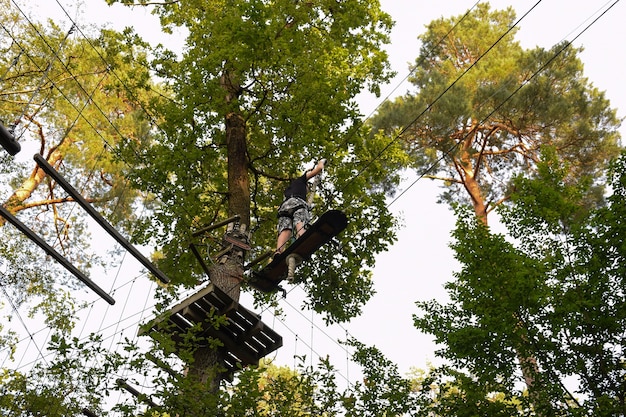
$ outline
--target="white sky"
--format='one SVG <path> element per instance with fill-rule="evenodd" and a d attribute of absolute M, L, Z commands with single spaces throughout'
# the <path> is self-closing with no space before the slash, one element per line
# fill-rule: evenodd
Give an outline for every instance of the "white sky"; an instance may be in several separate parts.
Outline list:
<path fill-rule="evenodd" d="M 429 361 L 434 361 L 434 346 L 429 336 L 420 334 L 412 325 L 412 315 L 417 312 L 414 304 L 417 300 L 446 299 L 443 283 L 451 279 L 456 264 L 448 245 L 454 220 L 447 206 L 435 204 L 439 186 L 421 179 L 390 207 L 404 218 L 404 227 L 400 230 L 398 243 L 387 252 L 378 256 L 374 277 L 376 294 L 366 307 L 363 315 L 347 325 L 326 328 L 320 317 L 300 311 L 302 290 L 295 288 L 281 304 L 287 315 L 286 326 L 264 311 L 262 319 L 284 337 L 284 346 L 275 354 L 277 363 L 294 366 L 293 354 L 312 356 L 330 354 L 336 367 L 341 367 L 344 378 L 352 379 L 357 370 L 353 365 L 348 365 L 345 351 L 336 344 L 335 340 L 344 339 L 347 332 L 368 345 L 375 345 L 405 373 L 412 367 L 424 368 Z M 382 8 L 391 14 L 396 23 L 388 49 L 392 66 L 399 74 L 392 83 L 384 88 L 381 98 L 361 96 L 362 113 L 369 116 L 387 95 L 394 97 L 405 93 L 411 86 L 401 81 L 408 75 L 408 64 L 414 62 L 419 52 L 418 35 L 424 32 L 426 24 L 436 18 L 462 15 L 475 4 L 475 0 L 381 0 Z M 585 50 L 581 57 L 585 65 L 585 74 L 595 86 L 604 91 L 621 118 L 626 114 L 626 55 L 625 51 L 626 27 L 623 22 L 626 6 L 620 1 L 574 42 L 575 47 L 584 46 Z M 536 4 L 535 8 L 520 23 L 517 38 L 526 49 L 538 46 L 548 48 L 562 40 L 570 40 L 613 2 L 552 0 L 534 1 L 495 0 L 490 2 L 494 10 L 513 5 L 519 18 Z M 165 40 L 155 19 L 140 9 L 130 12 L 121 6 L 109 7 L 101 0 L 84 0 L 87 5 L 79 14 L 74 1 L 66 0 L 14 0 L 27 11 L 32 6 L 53 16 L 63 16 L 59 2 L 80 25 L 108 22 L 115 28 L 131 24 L 142 37 Z M 399 189 L 404 190 L 415 180 L 410 175 Z M 244 297 L 240 303 L 252 310 Z"/>

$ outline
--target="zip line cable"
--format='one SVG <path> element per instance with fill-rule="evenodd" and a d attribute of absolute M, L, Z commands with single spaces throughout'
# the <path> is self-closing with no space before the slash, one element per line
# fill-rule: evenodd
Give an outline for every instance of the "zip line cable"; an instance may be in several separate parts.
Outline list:
<path fill-rule="evenodd" d="M 26 54 L 29 58 L 42 73 L 41 79 L 37 85 L 36 90 L 31 95 L 29 100 L 25 105 L 20 116 L 18 116 L 9 128 L 9 132 L 13 133 L 15 128 L 19 125 L 20 121 L 24 118 L 28 110 L 32 104 L 37 94 L 38 94 L 45 82 L 46 78 L 51 79 L 47 76 L 52 67 L 52 62 L 48 61 L 45 68 L 43 69 L 39 66 L 33 58 L 28 55 L 28 54 L 11 33 L 1 22 L 0 25 L 5 32 L 9 35 L 14 43 L 19 47 L 20 51 Z M 60 51 L 69 37 L 73 32 L 75 26 L 72 25 L 59 45 L 58 50 Z M 55 55 L 54 48 L 48 44 L 46 45 L 52 50 Z M 24 15 L 27 20 L 29 19 Z M 19 9 L 19 6 L 15 6 Z M 12 0 L 14 4 L 16 3 Z M 16 64 L 17 60 L 15 60 Z"/>
<path fill-rule="evenodd" d="M 15 2 L 15 0 L 11 0 L 38 35 L 51 50 L 55 57 L 67 72 L 76 82 L 76 84 L 83 93 L 89 98 L 85 103 L 84 107 L 91 102 L 102 115 L 110 122 L 106 114 L 102 109 L 95 101 L 91 100 L 92 96 L 97 91 L 97 87 L 90 94 L 83 86 L 69 68 L 63 61 L 58 54 L 47 41 L 45 37 L 35 25 Z M 84 116 L 82 111 L 68 96 L 54 81 L 48 78 L 52 84 L 66 101 L 77 111 L 78 117 L 83 119 L 103 141 L 110 149 L 115 149 L 104 137 L 91 121 Z M 26 52 L 27 57 L 41 70 L 41 67 L 38 66 L 33 58 Z M 47 71 L 49 71 L 52 66 L 50 62 L 44 72 L 44 77 L 47 77 Z M 111 124 L 112 126 L 120 136 L 123 136 L 114 124 Z M 4 26 L 2 26 L 5 31 L 17 42 L 17 41 Z M 74 31 L 75 27 L 72 23 L 72 27 L 68 34 Z M 76 121 L 71 125 L 74 126 Z"/>
<path fill-rule="evenodd" d="M 38 35 L 51 50 L 54 55 L 67 72 L 75 81 L 77 86 L 89 97 L 86 101 L 82 109 L 80 111 L 77 107 L 61 89 L 51 80 L 50 80 L 65 99 L 69 103 L 77 110 L 78 115 L 77 119 L 82 116 L 85 121 L 100 137 L 108 148 L 113 151 L 115 148 L 109 143 L 95 126 L 82 114 L 84 109 L 88 103 L 92 103 L 100 113 L 109 123 L 120 137 L 124 137 L 115 124 L 111 121 L 107 115 L 102 109 L 92 98 L 99 86 L 104 80 L 106 73 L 110 72 L 115 75 L 118 81 L 122 82 L 125 87 L 127 92 L 131 91 L 115 72 L 110 69 L 110 66 L 95 46 L 85 35 L 73 19 L 69 15 L 60 3 L 57 2 L 61 7 L 72 23 L 72 27 L 70 33 L 77 29 L 88 42 L 92 48 L 99 56 L 107 68 L 104 75 L 98 84 L 90 94 L 59 56 L 57 52 L 52 48 L 43 35 L 16 2 L 12 0 L 12 2 L 22 15 L 28 22 Z M 15 40 L 7 29 L 3 27 L 11 37 Z M 68 131 L 74 126 L 77 121 L 76 119 Z M 149 115 L 146 109 L 142 105 L 142 109 Z M 29 56 L 30 60 L 37 63 Z M 48 71 L 51 65 L 52 64 L 48 64 Z"/>
<path fill-rule="evenodd" d="M 42 73 L 42 79 L 36 91 L 32 94 L 30 99 L 26 106 L 20 119 L 23 118 L 26 111 L 31 104 L 34 98 L 41 88 L 46 78 L 51 82 L 52 86 L 56 88 L 70 105 L 71 104 L 77 112 L 77 116 L 66 130 L 61 139 L 62 142 L 69 132 L 76 124 L 78 120 L 83 114 L 84 110 L 90 102 L 93 102 L 93 98 L 100 85 L 104 81 L 104 76 L 90 94 L 80 83 L 64 62 L 59 55 L 61 49 L 71 34 L 75 31 L 76 25 L 73 23 L 58 49 L 53 48 L 36 26 L 13 0 L 12 1 L 15 6 L 41 39 L 42 39 L 53 55 L 61 64 L 67 72 L 75 81 L 82 91 L 86 94 L 87 98 L 81 109 L 79 109 L 49 76 L 49 72 L 52 67 L 52 62 L 49 60 L 44 70 L 39 66 L 32 56 L 29 55 L 12 34 L 3 24 L 2 27 L 12 40 L 29 59 Z M 92 125 L 91 126 L 98 134 L 98 130 Z"/>
<path fill-rule="evenodd" d="M 15 126 L 24 117 L 28 109 L 44 83 L 46 78 L 48 78 L 54 87 L 55 85 L 60 92 L 63 93 L 49 76 L 49 73 L 52 67 L 52 59 L 50 59 L 42 73 L 41 81 L 38 84 L 36 91 L 32 94 L 21 115 L 17 120 Z M 23 12 L 15 2 L 13 2 L 39 36 L 46 44 L 52 52 L 53 55 L 62 63 L 59 53 L 74 30 L 74 24 L 70 29 L 65 36 L 56 50 L 50 45 L 37 28 Z M 87 105 L 92 99 L 94 94 L 98 87 L 99 83 L 88 97 L 82 109 L 78 110 L 75 106 L 78 112 L 78 115 L 71 124 L 61 139 L 63 141 L 78 119 Z M 20 54 L 25 53 L 35 66 L 41 70 L 41 68 L 33 58 L 26 52 L 24 47 L 21 46 L 19 42 L 8 30 L 3 24 L 2 27 L 10 36 L 14 44 L 18 46 L 20 50 Z M 73 104 L 66 96 L 65 97 L 70 104 Z M 57 215 L 55 210 L 55 219 Z M 76 80 L 76 76 L 72 78 Z M 55 225 L 57 224 L 55 220 Z"/>
<path fill-rule="evenodd" d="M 77 309 L 76 314 L 81 316 L 81 310 L 89 309 L 84 325 L 88 322 L 88 316 L 91 312 L 96 303 L 98 303 L 101 301 L 98 297 L 97 299 L 88 303 L 81 308 Z M 114 289 L 111 291 L 114 293 L 130 285 L 138 279 L 146 275 L 146 273 L 140 273 Z M 31 332 L 32 336 L 34 336 L 49 329 L 51 329 L 48 325 L 34 332 Z M 100 327 L 97 333 L 110 329 L 114 324 L 112 324 L 107 327 Z M 17 341 L 17 345 L 18 344 L 22 343 L 26 338 Z M 81 329 L 81 335 L 84 330 L 84 326 L 82 331 Z M 124 321 L 128 319 L 129 318 L 125 318 Z"/>
<path fill-rule="evenodd" d="M 0 285 L 5 298 L 10 304 L 11 308 L 26 332 L 28 336 L 29 343 L 33 343 L 38 353 L 38 357 L 40 357 L 46 364 L 45 358 L 41 349 L 36 342 L 33 336 L 21 315 L 17 307 L 8 293 L 4 285 Z M 2 277 L 6 278 L 5 272 L 0 272 Z"/>
<path fill-rule="evenodd" d="M 58 5 L 66 16 L 74 25 L 76 29 L 99 57 L 105 65 L 109 66 L 108 62 L 94 43 L 92 39 L 83 32 L 80 26 L 76 23 L 76 19 L 74 19 L 70 16 L 65 7 L 61 4 L 59 0 L 55 0 Z M 110 72 L 115 78 L 124 88 L 124 90 L 130 94 L 132 99 L 134 99 L 136 104 L 142 109 L 155 126 L 161 130 L 157 123 L 155 122 L 155 118 L 144 105 L 124 80 L 118 75 L 116 71 L 111 70 Z M 160 92 L 156 92 L 162 97 L 172 100 Z"/>
<path fill-rule="evenodd" d="M 421 56 L 419 61 L 413 65 L 411 70 L 405 75 L 403 79 L 399 81 L 396 85 L 376 106 L 365 118 L 360 121 L 360 125 L 363 126 L 377 111 L 384 103 L 390 100 L 392 94 L 415 72 L 434 51 L 434 46 L 425 55 Z M 471 12 L 482 0 L 477 0 L 466 12 L 437 42 L 436 45 L 438 46 L 468 17 Z M 348 137 L 336 146 L 334 154 L 335 153 L 342 149 L 348 143 L 349 137 Z"/>

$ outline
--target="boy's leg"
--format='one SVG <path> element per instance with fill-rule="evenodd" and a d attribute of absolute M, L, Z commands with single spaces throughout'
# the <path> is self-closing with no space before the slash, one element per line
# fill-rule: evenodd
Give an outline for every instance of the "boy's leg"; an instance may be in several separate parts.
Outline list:
<path fill-rule="evenodd" d="M 292 233 L 291 229 L 283 229 L 279 234 L 277 240 L 277 246 L 276 251 L 277 253 L 281 253 L 285 250 L 286 245 L 290 238 Z"/>

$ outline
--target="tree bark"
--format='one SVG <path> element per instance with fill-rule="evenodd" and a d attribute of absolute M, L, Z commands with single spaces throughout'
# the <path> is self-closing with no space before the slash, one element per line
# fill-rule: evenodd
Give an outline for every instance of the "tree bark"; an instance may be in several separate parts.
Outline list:
<path fill-rule="evenodd" d="M 487 226 L 487 213 L 483 195 L 479 184 L 477 180 L 480 168 L 480 157 L 475 160 L 470 152 L 474 143 L 475 133 L 474 133 L 465 138 L 462 144 L 460 159 L 454 161 L 460 176 L 463 184 L 471 199 L 475 213 L 482 222 Z"/>
<path fill-rule="evenodd" d="M 250 181 L 248 171 L 247 149 L 245 121 L 241 114 L 231 113 L 226 116 L 226 134 L 228 154 L 228 171 L 229 215 L 239 215 L 241 224 L 249 228 L 250 220 Z"/>

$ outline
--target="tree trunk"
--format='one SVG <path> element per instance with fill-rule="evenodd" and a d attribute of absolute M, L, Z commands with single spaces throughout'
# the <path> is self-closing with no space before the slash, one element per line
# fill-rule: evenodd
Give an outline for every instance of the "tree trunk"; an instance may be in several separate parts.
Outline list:
<path fill-rule="evenodd" d="M 486 225 L 488 224 L 487 219 L 487 209 L 478 183 L 473 175 L 466 175 L 464 179 L 464 185 L 470 196 L 472 200 L 473 205 L 476 216 Z"/>
<path fill-rule="evenodd" d="M 230 227 L 226 232 L 236 240 L 248 244 L 247 232 L 250 222 L 250 198 L 245 118 L 237 112 L 229 112 L 225 119 L 226 130 L 228 182 L 228 200 L 229 216 L 238 215 L 240 219 L 237 225 Z M 233 249 L 221 257 L 209 271 L 211 282 L 237 302 L 240 295 L 240 285 L 243 279 L 243 269 L 245 254 L 245 250 L 233 244 Z M 224 375 L 221 370 L 223 361 L 223 352 L 219 349 L 200 348 L 194 353 L 194 363 L 188 372 L 203 382 L 211 392 L 216 392 Z M 226 72 L 222 78 L 222 84 L 227 94 L 227 101 L 230 105 L 236 102 L 240 89 L 233 81 L 233 75 Z M 229 243 L 225 241 L 224 249 L 229 248 Z"/>
<path fill-rule="evenodd" d="M 250 183 L 248 171 L 247 149 L 245 121 L 241 114 L 231 113 L 226 116 L 226 134 L 228 154 L 228 171 L 229 215 L 240 215 L 240 223 L 248 227 L 250 223 Z"/>
<path fill-rule="evenodd" d="M 475 133 L 468 136 L 462 143 L 460 159 L 455 159 L 454 162 L 460 175 L 462 182 L 471 199 L 477 217 L 487 226 L 487 211 L 480 185 L 477 180 L 480 167 L 480 157 L 476 159 L 470 152 L 473 146 Z"/>

